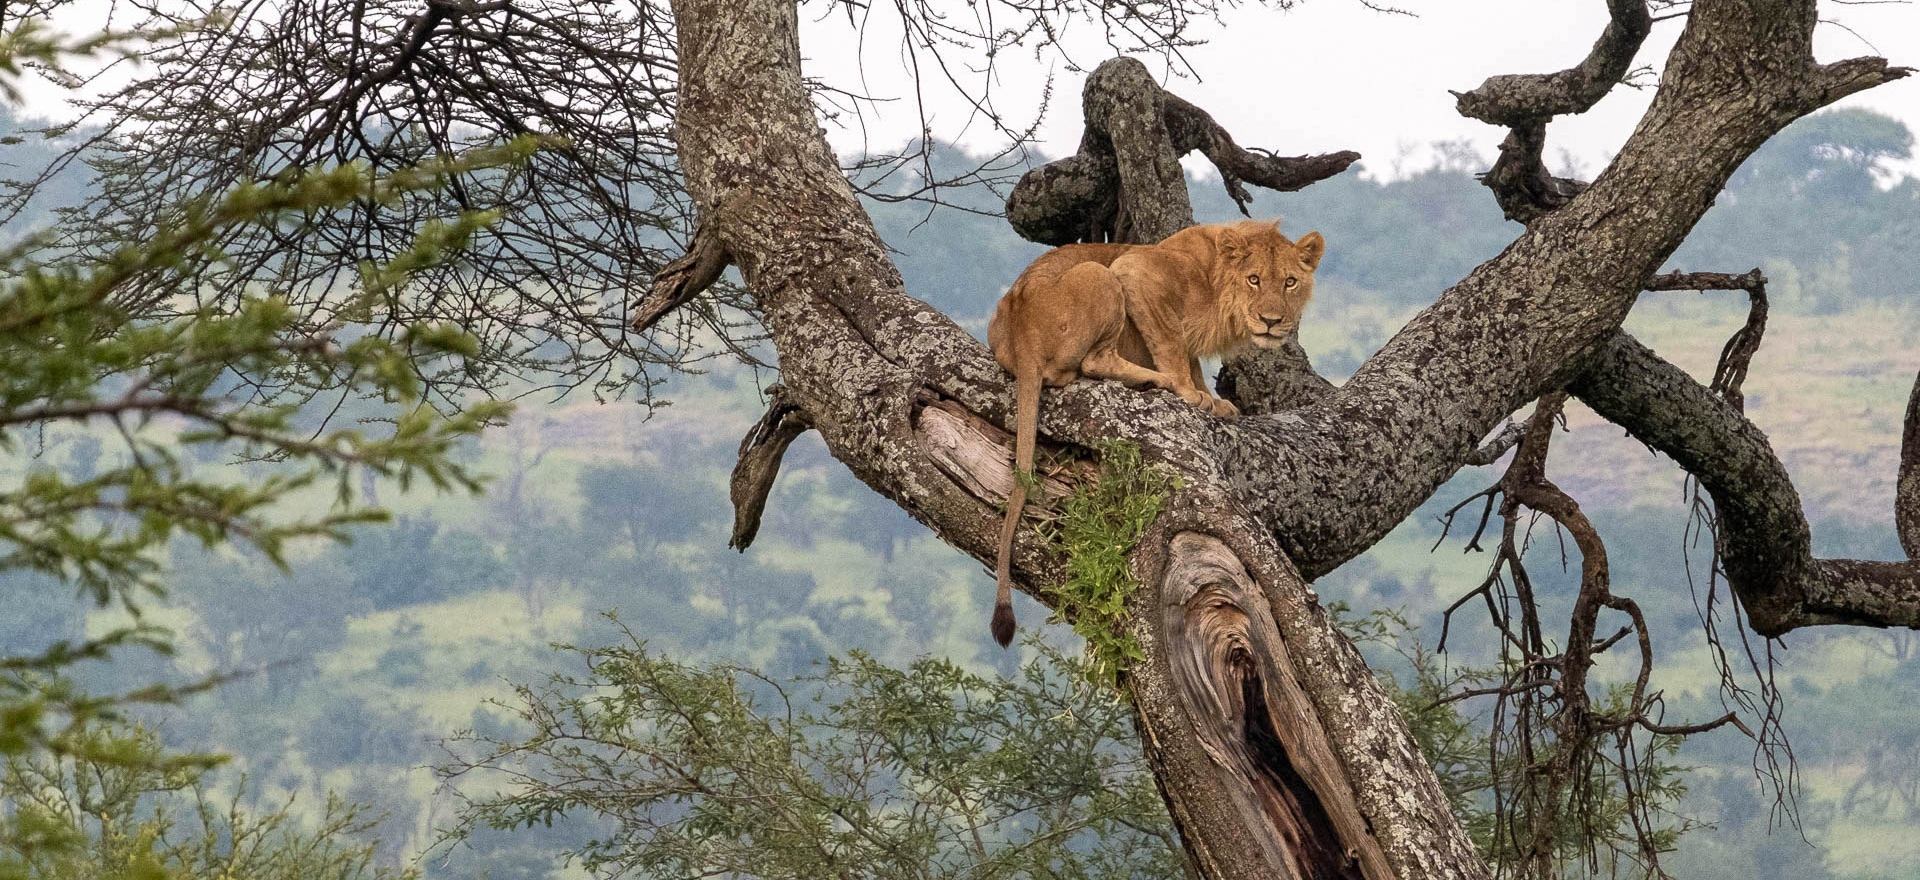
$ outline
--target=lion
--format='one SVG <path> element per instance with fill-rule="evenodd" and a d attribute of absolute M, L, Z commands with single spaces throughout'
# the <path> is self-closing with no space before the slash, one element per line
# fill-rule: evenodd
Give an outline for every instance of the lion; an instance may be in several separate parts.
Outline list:
<path fill-rule="evenodd" d="M 1010 552 L 1031 479 L 1041 386 L 1061 387 L 1082 376 L 1171 390 L 1190 404 L 1227 419 L 1239 415 L 1236 407 L 1208 391 L 1200 358 L 1226 355 L 1250 343 L 1260 347 L 1280 346 L 1295 329 L 1314 289 L 1314 273 L 1326 249 L 1323 236 L 1313 231 L 1294 243 L 1280 233 L 1278 221 L 1250 221 L 1189 227 L 1155 245 L 1079 244 L 1060 247 L 1037 258 L 1020 276 L 999 303 L 988 329 L 989 345 L 999 363 L 1013 375 L 1016 389 L 1015 486 L 1009 495 L 996 566 L 997 596 L 990 629 L 1001 646 L 1009 646 L 1016 626 L 1011 606 Z"/>

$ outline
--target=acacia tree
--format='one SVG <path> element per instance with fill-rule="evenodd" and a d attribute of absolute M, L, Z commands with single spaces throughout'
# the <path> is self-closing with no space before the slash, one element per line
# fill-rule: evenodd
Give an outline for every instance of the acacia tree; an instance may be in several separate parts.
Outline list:
<path fill-rule="evenodd" d="M 1549 728 L 1558 749 L 1528 754 L 1536 728 L 1519 736 L 1530 825 L 1510 839 L 1536 875 L 1551 870 L 1552 828 L 1573 792 L 1552 780 L 1590 771 L 1594 743 L 1693 729 L 1664 724 L 1645 684 L 1648 635 L 1633 603 L 1608 591 L 1604 546 L 1574 504 L 1545 479 L 1548 425 L 1568 394 L 1680 463 L 1711 498 L 1716 562 L 1752 630 L 1767 638 L 1812 625 L 1920 626 L 1920 568 L 1911 563 L 1815 559 L 1795 489 L 1762 433 L 1741 415 L 1737 388 L 1764 324 L 1764 287 L 1757 275 L 1654 277 L 1741 162 L 1794 118 L 1909 72 L 1872 57 L 1820 65 L 1811 55 L 1815 0 L 1701 0 L 1668 13 L 1686 18 L 1646 118 L 1592 183 L 1553 178 L 1540 161 L 1547 121 L 1588 108 L 1620 81 L 1654 21 L 1646 0 L 1609 0 L 1610 21 L 1586 60 L 1558 74 L 1496 77 L 1458 97 L 1461 113 L 1511 130 L 1486 181 L 1507 214 L 1527 228 L 1506 250 L 1445 291 L 1340 387 L 1315 376 L 1298 346 L 1227 364 L 1220 387 L 1247 417 L 1215 420 L 1169 397 L 1089 382 L 1046 393 L 1040 432 L 1057 447 L 1085 450 L 1122 436 L 1180 482 L 1128 555 L 1135 590 L 1117 624 L 1142 650 L 1124 672 L 1145 752 L 1197 874 L 1207 877 L 1480 877 L 1489 875 L 1389 699 L 1316 603 L 1309 582 L 1370 548 L 1460 469 L 1520 447 L 1495 492 L 1505 531 L 1492 578 L 1519 594 L 1520 614 L 1495 618 L 1518 672 L 1495 691 Z M 861 479 L 964 552 L 988 559 L 1007 490 L 1012 391 L 983 345 L 908 293 L 820 130 L 821 103 L 836 97 L 803 77 L 795 0 L 679 0 L 608 9 L 561 0 L 431 1 L 419 15 L 331 0 L 250 3 L 162 54 L 156 74 L 101 102 L 95 164 L 107 179 L 162 180 L 177 192 L 323 159 L 384 164 L 533 129 L 569 138 L 513 174 L 458 176 L 444 192 L 462 208 L 516 208 L 471 262 L 394 293 L 390 313 L 467 319 L 495 346 L 453 383 L 487 386 L 509 371 L 558 365 L 565 381 L 625 375 L 608 364 L 674 362 L 697 327 L 731 331 L 734 305 L 752 314 L 777 356 L 781 380 L 735 471 L 736 545 L 747 545 L 787 444 L 810 429 Z M 1239 198 L 1243 184 L 1296 188 L 1346 167 L 1350 153 L 1290 160 L 1243 150 L 1204 113 L 1157 88 L 1137 65 L 1119 61 L 1090 77 L 1080 154 L 1030 173 L 1008 199 L 1008 220 L 1034 240 L 1156 240 L 1192 221 L 1176 158 L 1203 149 Z M 332 268 L 381 253 L 385 207 L 368 203 L 228 248 L 202 289 L 213 300 L 264 272 L 300 282 L 300 305 L 323 316 Z M 1754 313 L 1709 386 L 1672 367 L 1620 329 L 1643 289 L 1727 285 L 1753 293 Z M 1549 651 L 1512 538 L 1523 507 L 1552 516 L 1571 531 L 1582 554 L 1582 587 L 1561 652 Z M 1177 49 L 1187 17 L 1213 4 L 1171 0 L 1086 12 L 1143 48 Z M 70 247 L 163 217 L 169 186 L 147 186 L 72 215 Z M 1623 705 L 1594 707 L 1585 677 L 1593 656 L 1633 635 L 1643 672 Z M 1066 559 L 1030 533 L 1015 544 L 1015 576 L 1041 602 L 1058 606 Z M 980 29 L 989 48 L 1051 39 L 1072 5 L 1004 0 L 1016 26 Z M 1920 554 L 1920 417 L 1910 405 L 1896 519 L 1907 552 Z M 955 19 L 927 0 L 895 3 L 913 48 L 950 38 Z M 607 331 L 609 311 L 631 297 L 631 324 L 643 334 L 677 313 L 673 346 L 640 347 Z M 692 216 L 685 256 L 662 266 L 660 244 L 644 234 Z M 1626 616 L 1621 636 L 1596 637 L 1603 608 Z M 1496 431 L 1505 419 L 1538 400 L 1526 424 Z M 715 285 L 727 265 L 738 267 L 744 286 Z M 680 161 L 664 169 L 655 150 L 670 142 Z"/>
<path fill-rule="evenodd" d="M 1734 401 L 1666 363 L 1619 329 L 1633 303 L 1745 158 L 1786 124 L 1841 97 L 1906 75 L 1877 57 L 1822 65 L 1812 59 L 1813 0 L 1700 0 L 1692 5 L 1646 118 L 1591 185 L 1551 178 L 1539 161 L 1546 121 L 1590 106 L 1620 80 L 1652 21 L 1643 0 L 1614 0 L 1609 25 L 1581 65 L 1553 75 L 1496 77 L 1458 99 L 1461 112 L 1512 129 L 1487 182 L 1526 231 L 1502 253 L 1444 292 L 1338 389 L 1306 379 L 1298 357 L 1229 366 L 1230 389 L 1248 419 L 1220 422 L 1162 396 L 1084 382 L 1046 396 L 1040 430 L 1054 440 L 1085 447 L 1102 437 L 1125 436 L 1184 480 L 1130 556 L 1140 586 L 1124 623 L 1145 653 L 1127 672 L 1144 747 L 1193 862 L 1203 876 L 1479 877 L 1487 873 L 1387 699 L 1318 608 L 1306 583 L 1369 548 L 1481 450 L 1480 441 L 1527 402 L 1566 390 L 1684 466 L 1714 499 L 1720 564 L 1754 631 L 1769 637 L 1811 624 L 1920 625 L 1920 588 L 1912 564 L 1813 559 L 1804 516 L 1784 469 Z M 740 268 L 780 355 L 782 417 L 816 429 L 836 458 L 956 546 L 984 560 L 992 551 L 997 470 L 957 451 L 972 442 L 1002 443 L 988 426 L 1011 420 L 1006 379 L 976 340 L 908 295 L 820 134 L 802 77 L 793 3 L 686 0 L 674 4 L 681 75 L 675 137 L 699 221 L 694 252 L 654 295 L 678 300 L 726 261 Z M 1053 241 L 1099 232 L 1150 241 L 1187 223 L 1172 157 L 1178 128 L 1156 90 L 1143 81 L 1112 103 L 1089 102 L 1087 147 L 1107 147 L 1115 171 L 1104 181 L 1045 174 L 1024 196 L 1067 214 L 1112 204 L 1112 215 L 1072 224 Z M 1560 668 L 1562 699 L 1582 703 L 1597 606 L 1631 607 L 1608 593 L 1601 546 L 1582 540 L 1584 589 Z M 1507 498 L 1561 517 L 1582 538 L 1578 517 L 1544 483 L 1544 438 L 1522 457 L 1543 464 L 1514 478 Z M 1014 571 L 1046 603 L 1063 562 L 1031 537 L 1016 544 Z M 1897 517 L 1911 553 L 1916 456 L 1909 430 Z M 1632 705 L 1629 723 L 1659 725 Z"/>

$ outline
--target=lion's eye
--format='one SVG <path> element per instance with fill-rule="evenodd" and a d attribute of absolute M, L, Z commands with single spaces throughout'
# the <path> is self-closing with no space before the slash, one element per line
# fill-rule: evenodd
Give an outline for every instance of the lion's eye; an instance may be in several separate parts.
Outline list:
<path fill-rule="evenodd" d="M 1260 278 L 1258 274 L 1249 274 L 1247 277 L 1247 281 L 1251 286 L 1256 288 L 1260 286 Z"/>
<path fill-rule="evenodd" d="M 1291 288 L 1297 285 L 1298 281 L 1295 277 L 1290 276 L 1285 279 L 1284 286 L 1286 288 Z"/>

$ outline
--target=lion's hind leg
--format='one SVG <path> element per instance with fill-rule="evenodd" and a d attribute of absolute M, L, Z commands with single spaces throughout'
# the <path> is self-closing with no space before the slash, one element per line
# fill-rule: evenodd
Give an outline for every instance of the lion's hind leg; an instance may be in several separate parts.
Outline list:
<path fill-rule="evenodd" d="M 1120 356 L 1117 349 L 1112 346 L 1104 346 L 1089 353 L 1082 363 L 1082 374 L 1094 378 L 1115 380 L 1134 387 L 1150 386 L 1175 391 L 1175 381 L 1164 373 L 1134 363 Z"/>

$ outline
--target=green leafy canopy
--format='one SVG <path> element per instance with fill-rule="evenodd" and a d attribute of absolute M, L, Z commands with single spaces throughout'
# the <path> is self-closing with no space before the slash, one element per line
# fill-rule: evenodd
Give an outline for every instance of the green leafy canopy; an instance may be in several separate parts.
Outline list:
<path fill-rule="evenodd" d="M 422 401 L 421 364 L 472 354 L 476 342 L 457 326 L 404 324 L 373 333 L 387 293 L 416 268 L 447 260 L 496 215 L 479 211 L 424 226 L 411 245 L 385 266 L 362 266 L 358 288 L 343 293 L 335 321 L 317 330 L 294 330 L 294 313 L 268 289 L 226 310 L 198 309 L 164 319 L 145 319 L 139 305 L 115 298 L 128 279 L 162 277 L 189 259 L 215 258 L 222 235 L 237 226 L 286 224 L 355 200 L 385 200 L 439 184 L 452 172 L 522 162 L 541 143 L 524 139 L 384 176 L 353 165 L 289 175 L 183 205 L 171 229 L 97 262 L 68 259 L 23 245 L 0 257 L 0 450 L 20 456 L 56 439 L 95 432 L 119 439 L 118 463 L 81 477 L 33 463 L 0 487 L 0 569 L 35 571 L 72 586 L 96 607 L 118 606 L 134 622 L 80 643 L 58 642 L 37 655 L 0 657 L 0 754 L 16 755 L 37 747 L 61 753 L 84 746 L 85 738 L 66 735 L 118 703 L 175 699 L 181 691 L 160 687 L 106 698 L 89 698 L 59 679 L 60 670 L 132 643 L 167 651 L 171 633 L 143 619 L 143 600 L 164 595 L 163 551 L 177 537 L 256 552 L 284 568 L 290 541 L 313 538 L 342 539 L 350 525 L 386 519 L 384 510 L 356 504 L 352 480 L 364 472 L 441 489 L 478 490 L 479 478 L 451 457 L 460 444 L 507 415 L 506 404 L 482 400 L 447 415 Z M 302 404 L 322 391 L 384 399 L 396 413 L 380 428 L 302 423 Z M 332 479 L 333 504 L 316 515 L 293 511 L 289 500 Z M 269 470 L 194 467 L 210 451 L 277 463 Z M 183 284 L 174 295 L 191 300 Z"/>

